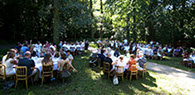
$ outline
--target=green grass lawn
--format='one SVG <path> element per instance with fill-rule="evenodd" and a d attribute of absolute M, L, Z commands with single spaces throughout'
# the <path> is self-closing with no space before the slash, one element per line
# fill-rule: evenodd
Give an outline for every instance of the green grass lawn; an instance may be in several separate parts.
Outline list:
<path fill-rule="evenodd" d="M 0 85 L 0 95 L 82 95 L 99 95 L 106 94 L 104 95 L 117 94 L 123 95 L 130 94 L 149 94 L 147 95 L 156 94 L 181 94 L 185 91 L 188 91 L 184 89 L 176 86 L 174 86 L 178 84 L 172 84 L 174 83 L 169 80 L 175 81 L 163 74 L 159 74 L 151 71 L 148 71 L 145 77 L 146 78 L 143 78 L 139 77 L 137 81 L 135 79 L 131 81 L 127 79 L 122 80 L 119 85 L 115 86 L 113 85 L 112 80 L 108 80 L 106 75 L 103 74 L 103 72 L 96 69 L 92 69 L 88 66 L 89 58 L 89 54 L 88 54 L 84 56 L 79 56 L 75 57 L 74 61 L 74 65 L 78 72 L 74 73 L 72 73 L 71 77 L 67 78 L 63 84 L 61 80 L 57 80 L 57 78 L 54 82 L 46 83 L 46 81 L 42 87 L 40 87 L 40 83 L 34 84 L 32 85 L 29 81 L 29 89 L 27 92 L 25 89 L 25 85 L 21 82 L 20 81 L 16 89 L 14 88 L 4 91 L 2 89 L 2 82 Z M 174 88 L 169 88 L 171 86 Z"/>
<path fill-rule="evenodd" d="M 165 56 L 165 58 L 164 56 L 165 60 L 149 60 L 147 61 L 152 62 L 160 64 L 169 66 L 181 69 L 183 70 L 195 72 L 195 68 L 192 68 L 192 69 L 189 67 L 185 67 L 182 63 L 182 57 L 169 57 Z"/>

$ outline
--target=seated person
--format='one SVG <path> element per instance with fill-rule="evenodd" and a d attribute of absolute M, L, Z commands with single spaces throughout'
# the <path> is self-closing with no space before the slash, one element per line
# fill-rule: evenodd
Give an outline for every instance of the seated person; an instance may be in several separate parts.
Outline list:
<path fill-rule="evenodd" d="M 127 58 L 130 58 L 130 54 L 128 50 L 127 49 L 126 54 Z"/>
<path fill-rule="evenodd" d="M 132 64 L 133 65 L 136 65 L 137 61 L 133 58 L 135 58 L 135 56 L 136 55 L 132 54 L 130 55 L 130 59 L 128 63 L 129 65 L 129 71 L 136 70 L 138 69 L 136 68 L 131 69 Z"/>
<path fill-rule="evenodd" d="M 5 60 L 4 64 L 6 68 L 5 72 L 6 70 L 6 75 L 14 75 L 15 73 L 15 69 L 13 69 L 14 65 L 17 65 L 17 61 L 14 59 L 15 55 L 15 52 L 10 51 L 10 53 L 9 51 Z"/>
<path fill-rule="evenodd" d="M 115 60 L 117 61 L 111 64 L 113 65 L 120 66 L 124 66 L 124 71 L 123 71 L 124 73 L 126 64 L 124 60 L 123 61 L 124 57 L 125 56 L 119 56 L 119 60 Z M 116 71 L 119 72 L 121 71 Z M 114 67 L 114 69 L 115 69 L 115 68 Z"/>
<path fill-rule="evenodd" d="M 42 64 L 45 65 L 52 65 L 53 67 L 53 62 L 51 58 L 51 55 L 48 53 L 46 53 L 43 60 L 42 59 Z"/>
<path fill-rule="evenodd" d="M 146 62 L 147 64 L 147 61 L 145 57 L 141 54 L 137 55 L 137 58 L 136 59 L 139 64 L 139 67 L 142 67 L 137 69 L 142 70 L 143 70 L 143 67 Z"/>
<path fill-rule="evenodd" d="M 20 51 L 22 52 L 22 56 L 24 56 L 25 52 L 30 50 L 29 49 L 27 46 L 27 44 L 25 44 L 21 47 Z"/>
<path fill-rule="evenodd" d="M 71 55 L 71 51 L 69 49 L 67 52 L 67 58 L 69 61 L 71 65 L 73 60 L 74 59 L 72 53 Z"/>
<path fill-rule="evenodd" d="M 106 62 L 110 64 L 110 70 L 111 70 L 113 66 L 112 67 L 112 62 L 113 62 L 111 58 L 110 59 L 111 55 L 109 52 L 107 55 L 108 56 L 104 58 L 104 62 Z"/>
<path fill-rule="evenodd" d="M 34 80 L 34 81 L 38 81 L 38 79 L 39 75 L 37 74 L 39 74 L 37 69 L 35 69 L 35 65 L 34 61 L 29 57 L 31 57 L 31 53 L 28 51 L 26 51 L 23 58 L 20 58 L 18 62 L 18 66 L 26 66 L 27 68 L 27 75 L 31 77 L 31 76 L 35 75 Z"/>
<path fill-rule="evenodd" d="M 68 66 L 72 68 L 74 73 L 75 71 L 76 73 L 76 69 L 71 65 L 73 64 L 70 64 L 70 62 L 68 58 L 67 59 L 66 54 L 62 53 L 61 54 L 61 58 L 58 62 L 58 65 L 59 71 L 63 71 L 63 67 L 66 66 Z M 67 63 L 69 65 L 64 65 Z"/>
<path fill-rule="evenodd" d="M 52 57 L 54 57 L 56 52 L 55 52 L 54 48 L 50 47 L 49 49 L 49 53 L 50 53 Z"/>
<path fill-rule="evenodd" d="M 2 57 L 2 64 L 6 63 L 5 62 L 5 58 L 6 59 L 9 52 L 15 52 L 15 50 L 14 49 L 10 49 L 7 53 L 7 54 Z"/>
<path fill-rule="evenodd" d="M 102 49 L 101 52 L 101 54 L 98 54 L 98 56 L 101 60 L 101 62 L 100 66 L 103 67 L 103 62 L 105 57 L 104 54 L 105 50 Z"/>
<path fill-rule="evenodd" d="M 189 63 L 190 54 L 186 51 L 185 51 L 183 55 L 183 64 L 186 65 Z"/>
<path fill-rule="evenodd" d="M 190 56 L 189 60 L 191 60 L 195 65 L 195 52 L 194 50 Z"/>
<path fill-rule="evenodd" d="M 180 50 L 178 46 L 177 49 L 174 50 L 173 55 L 174 56 L 179 57 L 180 55 Z"/>
<path fill-rule="evenodd" d="M 118 48 L 114 53 L 115 58 L 116 57 L 119 57 L 120 55 L 119 51 L 118 53 Z"/>

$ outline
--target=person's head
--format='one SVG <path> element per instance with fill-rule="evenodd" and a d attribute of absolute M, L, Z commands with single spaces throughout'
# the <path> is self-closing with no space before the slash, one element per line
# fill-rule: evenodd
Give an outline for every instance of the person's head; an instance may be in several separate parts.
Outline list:
<path fill-rule="evenodd" d="M 61 53 L 61 59 L 65 60 L 67 58 L 65 53 Z M 68 52 L 67 53 L 68 55 Z"/>
<path fill-rule="evenodd" d="M 49 53 L 50 51 L 51 53 L 55 51 L 54 50 L 52 47 L 49 49 Z"/>
<path fill-rule="evenodd" d="M 44 59 L 49 60 L 51 56 L 49 53 L 47 53 L 44 55 Z"/>
<path fill-rule="evenodd" d="M 9 59 L 10 58 L 14 58 L 15 56 L 15 52 L 13 51 L 9 51 L 7 54 L 7 56 L 5 60 L 5 61 Z"/>
<path fill-rule="evenodd" d="M 38 44 L 40 44 L 40 41 L 37 41 Z"/>
<path fill-rule="evenodd" d="M 47 44 L 50 42 L 46 41 L 46 45 Z"/>
<path fill-rule="evenodd" d="M 18 51 L 18 49 L 16 48 L 14 48 L 15 52 L 15 55 Z"/>
<path fill-rule="evenodd" d="M 24 56 L 27 58 L 30 58 L 31 56 L 31 52 L 30 51 L 26 51 Z"/>
<path fill-rule="evenodd" d="M 107 53 L 107 57 L 109 57 L 110 59 L 111 55 L 110 53 L 109 53 Z"/>
<path fill-rule="evenodd" d="M 61 54 L 64 50 L 63 48 L 60 48 L 59 52 L 60 51 Z"/>
<path fill-rule="evenodd" d="M 130 56 L 131 59 L 134 59 L 135 57 L 134 53 L 133 55 L 132 53 Z"/>
<path fill-rule="evenodd" d="M 70 55 L 71 53 L 69 49 L 67 52 L 67 55 Z"/>
<path fill-rule="evenodd" d="M 44 59 L 42 60 L 42 64 L 43 63 L 47 64 L 50 60 L 51 56 L 49 53 L 47 53 L 44 55 Z"/>
<path fill-rule="evenodd" d="M 101 54 L 104 54 L 105 50 L 101 49 Z"/>
<path fill-rule="evenodd" d="M 23 45 L 27 47 L 27 44 L 26 43 Z"/>
<path fill-rule="evenodd" d="M 60 56 L 58 51 L 54 56 L 54 57 L 58 58 Z"/>
<path fill-rule="evenodd" d="M 122 61 L 124 58 L 124 56 L 120 56 L 119 59 Z"/>

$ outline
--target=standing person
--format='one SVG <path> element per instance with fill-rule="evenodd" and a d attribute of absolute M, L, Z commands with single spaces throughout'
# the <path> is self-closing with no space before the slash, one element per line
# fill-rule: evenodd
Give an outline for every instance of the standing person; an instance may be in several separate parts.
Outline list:
<path fill-rule="evenodd" d="M 100 37 L 97 43 L 98 43 L 98 48 L 102 46 L 102 41 Z"/>
<path fill-rule="evenodd" d="M 35 48 L 37 48 L 40 52 L 42 45 L 39 40 L 36 45 L 35 43 Z"/>
<path fill-rule="evenodd" d="M 45 46 L 47 49 L 50 47 L 49 43 L 50 42 L 46 41 Z"/>
<path fill-rule="evenodd" d="M 6 59 L 5 60 L 4 64 L 6 68 L 6 75 L 14 75 L 15 73 L 15 69 L 13 69 L 14 65 L 17 65 L 17 61 L 14 59 L 15 55 L 15 52 L 9 52 L 7 55 Z"/>
<path fill-rule="evenodd" d="M 35 69 L 35 62 L 29 57 L 31 57 L 31 53 L 28 51 L 26 51 L 23 58 L 20 58 L 18 62 L 18 66 L 26 66 L 27 68 L 27 75 L 31 77 L 31 76 L 35 75 L 34 80 L 34 81 L 38 81 L 38 79 L 39 75 L 37 74 L 39 74 L 37 69 Z"/>
<path fill-rule="evenodd" d="M 88 39 L 85 43 L 85 50 L 89 51 L 88 50 L 88 45 L 89 47 Z"/>
<path fill-rule="evenodd" d="M 63 43 L 64 42 L 60 41 L 59 46 L 61 48 L 63 48 Z"/>

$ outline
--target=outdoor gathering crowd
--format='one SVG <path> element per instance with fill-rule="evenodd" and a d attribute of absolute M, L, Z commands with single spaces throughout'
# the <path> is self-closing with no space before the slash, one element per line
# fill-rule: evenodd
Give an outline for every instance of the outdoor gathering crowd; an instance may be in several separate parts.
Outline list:
<path fill-rule="evenodd" d="M 112 49 L 116 50 L 116 52 L 121 51 L 127 55 L 129 58 L 129 54 L 134 54 L 135 56 L 138 52 L 139 55 L 139 52 L 137 51 L 142 51 L 144 56 L 148 59 L 163 59 L 163 56 L 176 57 L 183 57 L 184 61 L 193 61 L 191 62 L 195 63 L 195 51 L 189 52 L 186 47 L 179 46 L 177 47 L 173 47 L 170 45 L 165 45 L 158 43 L 160 42 L 151 41 L 151 42 L 147 44 L 141 43 L 136 43 L 134 40 L 133 43 L 128 42 L 127 38 L 126 40 L 125 38 L 123 42 L 121 42 L 117 40 L 113 41 L 109 41 L 107 37 L 106 40 L 102 41 L 101 38 L 100 38 L 97 43 L 98 43 L 98 47 L 100 47 L 101 48 L 102 46 L 106 48 L 106 47 L 110 47 Z M 188 64 L 186 63 L 184 62 L 184 64 Z M 190 65 L 189 63 L 188 65 Z"/>
<path fill-rule="evenodd" d="M 62 80 L 63 78 L 70 76 L 70 71 L 77 72 L 77 71 L 74 67 L 74 61 L 73 63 L 74 58 L 73 56 L 85 54 L 85 51 L 87 51 L 89 46 L 89 42 L 84 40 L 79 42 L 77 40 L 75 43 L 71 42 L 62 41 L 57 45 L 54 43 L 50 43 L 47 41 L 43 44 L 39 41 L 33 45 L 32 40 L 28 41 L 24 41 L 24 43 L 17 43 L 17 46 L 9 50 L 6 55 L 3 56 L 1 64 L 0 63 L 1 75 L 2 73 L 6 76 L 17 76 L 18 67 L 23 66 L 27 68 L 27 77 L 33 77 L 35 82 L 42 78 L 42 85 L 44 81 L 44 75 L 45 69 L 48 65 L 51 69 L 50 76 L 53 80 L 53 70 L 59 72 L 56 74 L 60 74 Z M 149 44 L 137 43 L 134 41 L 131 43 L 126 40 L 126 39 L 122 42 L 117 40 L 111 41 L 107 38 L 103 42 L 100 38 L 97 42 L 98 46 L 98 50 L 92 52 L 97 54 L 97 59 L 98 63 L 91 59 L 93 55 L 90 57 L 90 63 L 94 64 L 99 67 L 103 68 L 104 72 L 106 72 L 116 77 L 122 73 L 122 79 L 125 73 L 127 79 L 130 74 L 130 80 L 132 77 L 132 75 L 136 75 L 136 79 L 139 72 L 142 72 L 143 77 L 146 70 L 147 64 L 147 59 L 163 59 L 163 56 L 171 56 L 176 57 L 183 56 L 183 65 L 191 65 L 190 61 L 191 62 L 195 63 L 195 50 L 191 53 L 187 52 L 184 47 L 178 47 L 174 48 L 169 45 L 163 45 L 157 42 L 151 41 Z M 121 51 L 126 54 L 121 56 L 120 52 Z M 16 83 L 17 86 L 17 80 Z"/>
<path fill-rule="evenodd" d="M 70 71 L 77 72 L 73 65 L 75 63 L 73 62 L 74 58 L 73 56 L 75 56 L 79 54 L 84 54 L 84 51 L 89 49 L 88 48 L 89 44 L 88 41 L 82 41 L 80 42 L 76 41 L 76 43 L 68 42 L 64 41 L 63 43 L 61 40 L 58 46 L 54 43 L 50 43 L 47 41 L 46 40 L 45 44 L 40 43 L 40 41 L 34 44 L 32 44 L 32 39 L 30 42 L 26 41 L 23 43 L 17 43 L 17 46 L 12 49 L 9 50 L 6 55 L 4 55 L 2 59 L 2 63 L 1 67 L 2 65 L 6 66 L 2 69 L 1 69 L 3 73 L 7 76 L 17 75 L 17 67 L 22 66 L 26 66 L 27 68 L 27 76 L 29 77 L 33 76 L 34 77 L 34 81 L 39 81 L 43 76 L 41 75 L 45 65 L 49 66 L 54 70 L 58 71 L 59 72 L 64 72 L 65 70 L 65 76 L 63 75 L 60 76 L 66 77 L 70 76 Z M 56 50 L 60 49 L 59 50 L 59 51 Z M 50 77 L 53 78 L 53 76 Z"/>
<path fill-rule="evenodd" d="M 109 40 L 107 37 L 103 42 L 100 37 L 99 40 L 97 42 L 98 46 L 98 50 L 93 53 L 97 53 L 98 57 L 101 61 L 95 65 L 99 65 L 104 68 L 107 63 L 109 63 L 110 68 L 109 66 L 110 73 L 116 73 L 112 75 L 115 75 L 120 72 L 116 70 L 118 66 L 122 67 L 122 72 L 119 73 L 133 72 L 137 72 L 142 71 L 140 72 L 145 72 L 147 65 L 147 60 L 145 59 L 158 59 L 162 60 L 163 58 L 163 56 L 176 57 L 182 57 L 183 55 L 183 64 L 186 65 L 191 65 L 190 61 L 191 63 L 192 61 L 194 65 L 195 59 L 195 52 L 194 50 L 191 54 L 184 50 L 187 49 L 180 46 L 175 48 L 174 48 L 169 45 L 163 45 L 158 42 L 151 41 L 150 43 L 146 44 L 133 42 L 133 43 L 128 42 L 126 39 L 122 42 L 121 42 L 117 40 L 113 41 L 109 41 Z M 122 55 L 118 52 L 122 51 L 125 55 Z M 127 73 L 126 76 L 128 78 L 129 73 Z"/>

